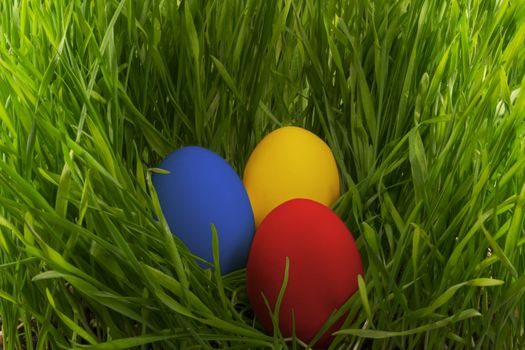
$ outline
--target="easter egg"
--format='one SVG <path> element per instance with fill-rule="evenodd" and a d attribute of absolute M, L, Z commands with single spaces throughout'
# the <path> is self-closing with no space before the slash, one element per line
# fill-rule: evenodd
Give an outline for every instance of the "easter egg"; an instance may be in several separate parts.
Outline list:
<path fill-rule="evenodd" d="M 272 132 L 262 139 L 253 151 L 247 162 L 243 176 L 243 181 L 251 201 L 257 228 L 265 216 L 278 205 L 290 199 L 297 198 L 308 198 L 329 206 L 335 202 L 340 195 L 340 182 L 336 162 L 330 149 L 324 141 L 311 132 L 299 127 L 283 127 Z"/>
<path fill-rule="evenodd" d="M 255 229 L 253 214 L 248 196 L 240 178 L 224 159 L 212 151 L 196 146 L 188 146 L 176 150 L 167 156 L 158 167 L 169 171 L 169 174 L 153 173 L 152 181 L 159 198 L 162 211 L 173 234 L 180 238 L 193 254 L 211 263 L 213 261 L 211 224 L 215 225 L 218 236 L 221 273 L 227 273 L 245 267 L 250 246 Z"/>
<path fill-rule="evenodd" d="M 268 332 L 273 333 L 273 326 L 268 308 L 264 301 L 266 297 L 273 314 L 278 295 L 282 286 L 287 256 L 289 261 L 287 286 L 279 310 L 279 329 L 284 337 L 292 337 L 292 314 L 295 324 L 295 335 L 304 342 L 309 342 L 318 332 L 332 313 L 343 305 L 358 289 L 357 275 L 364 275 L 359 252 L 350 231 L 333 211 L 320 203 L 307 199 L 293 199 L 280 205 L 271 211 L 262 222 L 254 235 L 247 266 L 247 289 L 250 302 L 257 318 Z M 316 342 L 315 347 L 327 347 L 332 340 L 331 333 L 338 330 L 344 320 L 343 316 Z"/>

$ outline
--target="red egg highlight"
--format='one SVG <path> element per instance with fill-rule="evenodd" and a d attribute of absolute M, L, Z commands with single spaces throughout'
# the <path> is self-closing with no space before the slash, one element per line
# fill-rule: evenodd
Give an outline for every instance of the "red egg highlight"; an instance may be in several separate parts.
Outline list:
<path fill-rule="evenodd" d="M 280 307 L 279 320 L 279 328 L 284 337 L 292 337 L 292 311 L 295 319 L 295 335 L 307 343 L 313 338 L 334 311 L 342 306 L 358 289 L 357 278 L 359 274 L 364 275 L 360 255 L 352 235 L 346 226 L 332 210 L 317 202 L 307 199 L 294 199 L 284 203 L 272 210 L 262 222 L 255 234 L 250 250 L 247 268 L 247 288 L 250 302 L 258 319 L 268 332 L 273 332 L 273 327 L 269 312 L 262 295 L 267 299 L 273 312 L 283 281 L 287 256 L 289 260 L 289 273 L 287 287 Z M 327 347 L 332 340 L 331 333 L 339 329 L 345 319 L 341 318 L 327 331 L 315 345 L 317 347 Z"/>

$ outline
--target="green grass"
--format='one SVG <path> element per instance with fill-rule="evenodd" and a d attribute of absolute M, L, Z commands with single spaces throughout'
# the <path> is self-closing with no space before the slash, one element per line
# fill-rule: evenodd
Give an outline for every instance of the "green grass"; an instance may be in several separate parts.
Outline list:
<path fill-rule="evenodd" d="M 304 0 L 116 1 L 45 1 L 5 0 L 0 3 L 0 309 L 4 348 L 45 349 L 49 348 L 144 349 L 286 347 L 282 339 L 265 334 L 254 321 L 246 295 L 244 269 L 223 278 L 198 267 L 184 246 L 172 236 L 164 222 L 155 222 L 151 209 L 159 211 L 158 203 L 149 199 L 150 172 L 169 151 L 186 144 L 202 145 L 222 154 L 240 174 L 251 151 L 265 134 L 282 125 L 300 125 L 316 133 L 332 147 L 342 176 L 342 196 L 334 208 L 356 237 L 366 271 L 359 290 L 340 312 L 351 311 L 331 349 L 463 349 L 521 349 L 525 347 L 525 228 L 525 2 L 501 0 L 327 1 Z M 34 332 L 38 342 L 25 344 Z"/>

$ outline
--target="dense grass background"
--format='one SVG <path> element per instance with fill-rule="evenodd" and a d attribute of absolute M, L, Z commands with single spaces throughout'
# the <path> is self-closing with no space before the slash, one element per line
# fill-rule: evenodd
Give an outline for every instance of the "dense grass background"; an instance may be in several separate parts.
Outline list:
<path fill-rule="evenodd" d="M 222 278 L 198 268 L 186 249 L 174 239 L 165 224 L 155 222 L 150 209 L 159 213 L 158 203 L 149 199 L 150 171 L 171 150 L 190 143 L 208 147 L 225 157 L 240 174 L 253 147 L 266 133 L 282 125 L 300 125 L 318 134 L 331 146 L 341 171 L 343 193 L 335 208 L 356 237 L 367 273 L 358 292 L 344 307 L 351 315 L 331 348 L 351 349 L 432 348 L 519 349 L 525 347 L 525 267 L 523 214 L 525 191 L 525 2 L 500 0 L 324 1 L 305 0 L 137 1 L 49 1 L 3 0 L 0 4 L 0 311 L 4 347 L 36 349 L 82 347 L 117 349 L 136 347 L 144 349 L 285 347 L 282 337 L 266 335 L 255 322 L 246 298 L 244 270 Z"/>

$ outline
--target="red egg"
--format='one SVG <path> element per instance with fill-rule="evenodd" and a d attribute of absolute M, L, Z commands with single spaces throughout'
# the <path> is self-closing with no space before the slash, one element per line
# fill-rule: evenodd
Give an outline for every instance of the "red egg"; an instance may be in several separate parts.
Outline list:
<path fill-rule="evenodd" d="M 363 273 L 360 255 L 350 231 L 333 211 L 320 203 L 306 199 L 292 199 L 273 209 L 262 222 L 255 234 L 250 250 L 247 268 L 247 289 L 250 302 L 257 317 L 268 332 L 273 332 L 273 327 L 268 309 L 262 295 L 267 299 L 273 312 L 283 281 L 287 256 L 289 260 L 289 271 L 288 282 L 284 296 L 280 306 L 279 327 L 283 337 L 292 337 L 292 311 L 295 319 L 295 335 L 307 343 L 313 338 L 334 311 L 342 306 L 358 289 L 357 276 Z M 329 329 L 315 345 L 317 347 L 327 347 L 332 340 L 331 333 L 339 329 L 345 319 L 341 318 Z"/>

